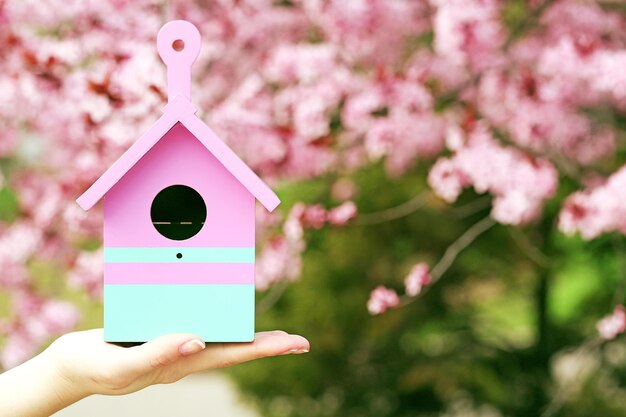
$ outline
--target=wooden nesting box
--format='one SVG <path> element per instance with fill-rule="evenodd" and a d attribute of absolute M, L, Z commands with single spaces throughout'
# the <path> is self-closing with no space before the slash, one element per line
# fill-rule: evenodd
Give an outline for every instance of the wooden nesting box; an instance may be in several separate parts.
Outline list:
<path fill-rule="evenodd" d="M 157 37 L 158 52 L 167 66 L 169 101 L 156 123 L 129 148 L 76 202 L 87 211 L 104 197 L 104 340 L 115 342 L 143 342 L 167 333 L 190 332 L 200 336 L 206 341 L 237 342 L 252 341 L 254 336 L 255 200 L 271 212 L 280 202 L 273 191 L 206 125 L 195 114 L 196 110 L 190 101 L 191 83 L 191 67 L 200 50 L 200 35 L 195 26 L 185 21 L 171 21 L 162 28 Z"/>

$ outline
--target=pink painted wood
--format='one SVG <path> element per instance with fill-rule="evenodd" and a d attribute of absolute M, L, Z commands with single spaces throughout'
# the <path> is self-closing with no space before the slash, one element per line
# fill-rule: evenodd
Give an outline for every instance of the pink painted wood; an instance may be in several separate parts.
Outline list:
<path fill-rule="evenodd" d="M 220 161 L 211 153 L 179 122 L 135 164 L 118 183 L 108 191 L 104 205 L 105 227 L 104 238 L 106 247 L 255 247 L 255 198 L 248 191 L 229 171 L 225 169 Z M 187 185 L 196 190 L 204 199 L 207 209 L 207 218 L 201 231 L 196 235 L 184 241 L 170 240 L 158 233 L 151 221 L 150 212 L 153 199 L 164 188 L 175 184 Z"/>
<path fill-rule="evenodd" d="M 157 48 L 160 56 L 167 67 L 168 96 L 168 100 L 171 101 L 179 94 L 186 98 L 187 100 L 191 100 L 191 68 L 197 57 L 200 51 L 201 43 L 201 37 L 197 28 L 192 24 L 186 21 L 179 20 L 169 22 L 162 27 L 157 36 Z"/>
<path fill-rule="evenodd" d="M 254 284 L 254 263 L 249 263 L 206 263 L 202 264 L 194 263 L 136 263 L 132 264 L 120 263 L 106 263 L 104 269 L 105 280 L 104 285 L 153 284 Z"/>

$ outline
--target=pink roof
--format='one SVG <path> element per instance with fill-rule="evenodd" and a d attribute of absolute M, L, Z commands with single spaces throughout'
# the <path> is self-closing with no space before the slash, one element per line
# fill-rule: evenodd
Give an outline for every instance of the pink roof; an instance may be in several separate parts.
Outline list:
<path fill-rule="evenodd" d="M 178 94 L 164 107 L 164 113 L 147 132 L 143 135 L 97 180 L 77 199 L 77 203 L 85 210 L 89 210 L 177 123 L 180 123 L 192 133 L 224 166 L 267 210 L 272 211 L 276 208 L 280 201 L 274 192 L 201 120 L 195 115 L 196 109 L 183 94 Z"/>

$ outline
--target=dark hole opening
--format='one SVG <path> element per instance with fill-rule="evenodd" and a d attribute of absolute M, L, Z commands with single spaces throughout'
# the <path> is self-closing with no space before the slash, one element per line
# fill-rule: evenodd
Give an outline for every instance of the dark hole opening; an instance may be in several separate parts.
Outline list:
<path fill-rule="evenodd" d="M 190 187 L 182 185 L 174 185 L 166 188 L 159 192 L 153 201 L 151 208 L 151 217 L 153 225 L 160 234 L 169 239 L 176 240 L 185 240 L 190 238 L 197 234 L 202 228 L 206 219 L 207 211 L 205 203 L 201 196 L 197 191 Z M 181 258 L 183 254 L 177 254 L 177 258 Z"/>

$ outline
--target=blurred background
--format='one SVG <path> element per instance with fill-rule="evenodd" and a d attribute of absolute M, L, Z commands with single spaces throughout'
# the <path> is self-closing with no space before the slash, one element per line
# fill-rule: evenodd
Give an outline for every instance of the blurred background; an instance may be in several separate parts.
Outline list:
<path fill-rule="evenodd" d="M 7 369 L 27 360 L 64 332 L 102 326 L 102 206 L 85 213 L 73 201 L 158 118 L 166 101 L 165 70 L 155 48 L 156 33 L 165 22 L 179 18 L 194 22 L 203 36 L 202 52 L 195 64 L 192 99 L 202 117 L 283 199 L 276 214 L 258 210 L 257 279 L 257 330 L 280 329 L 308 336 L 313 349 L 308 355 L 268 359 L 150 389 L 129 398 L 91 398 L 67 410 L 64 415 L 98 415 L 104 408 L 116 414 L 182 415 L 333 416 L 487 416 L 626 416 L 626 314 L 623 307 L 626 284 L 626 133 L 626 6 L 622 1 L 560 0 L 109 0 L 0 0 L 0 275 L 0 367 Z M 158 397 L 161 411 L 145 408 Z"/>

